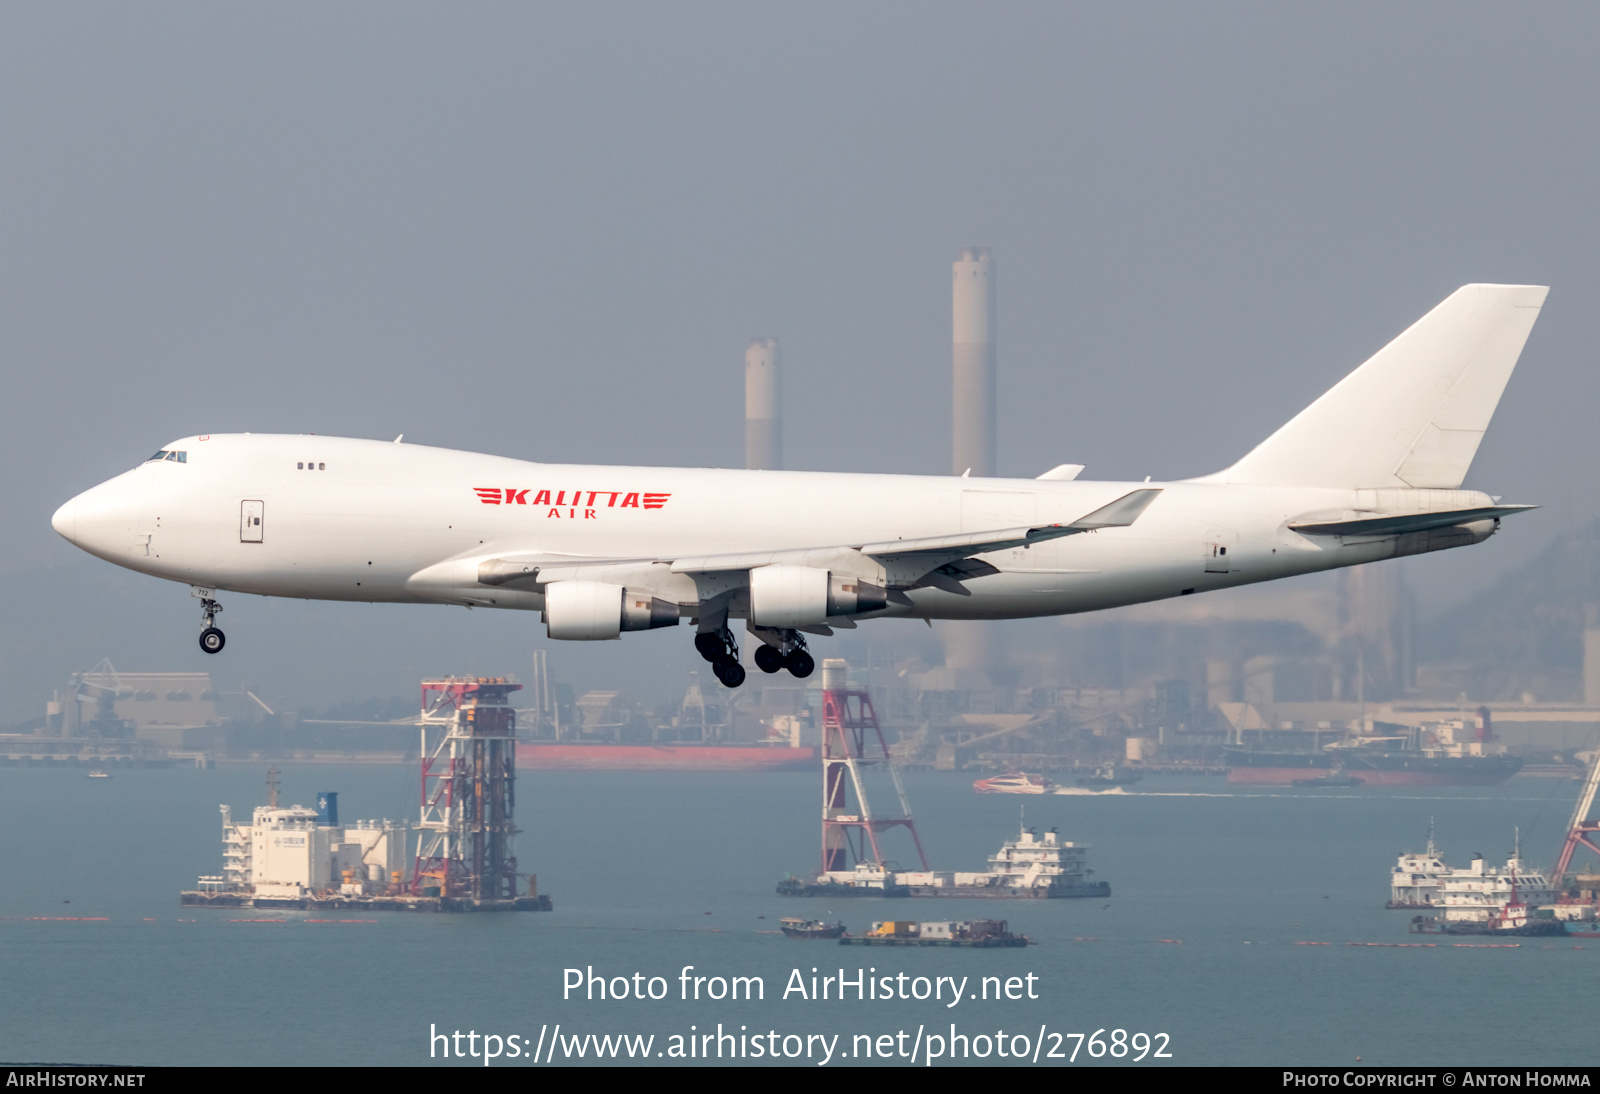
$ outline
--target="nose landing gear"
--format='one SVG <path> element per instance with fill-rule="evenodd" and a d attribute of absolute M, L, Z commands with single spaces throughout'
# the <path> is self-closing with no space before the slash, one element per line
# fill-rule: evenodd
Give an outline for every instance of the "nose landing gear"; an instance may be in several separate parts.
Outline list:
<path fill-rule="evenodd" d="M 223 632 L 214 625 L 216 615 L 223 610 L 221 604 L 209 597 L 204 597 L 202 601 L 204 627 L 199 636 L 199 646 L 206 654 L 216 654 L 224 648 L 226 639 Z"/>

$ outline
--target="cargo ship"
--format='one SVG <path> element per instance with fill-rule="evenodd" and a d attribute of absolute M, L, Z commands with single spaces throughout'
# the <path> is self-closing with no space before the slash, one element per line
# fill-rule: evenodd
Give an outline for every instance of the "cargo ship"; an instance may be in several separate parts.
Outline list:
<path fill-rule="evenodd" d="M 820 765 L 820 751 L 814 746 L 696 743 L 644 744 L 582 743 L 519 741 L 516 752 L 516 764 L 522 770 L 648 770 L 717 771 L 770 771 L 817 770 Z"/>
<path fill-rule="evenodd" d="M 1228 769 L 1228 783 L 1246 785 L 1294 785 L 1297 780 L 1307 780 L 1341 771 L 1347 776 L 1360 779 L 1363 786 L 1488 786 L 1501 784 L 1522 769 L 1522 759 L 1508 754 L 1456 754 L 1434 749 L 1390 749 L 1351 747 L 1313 752 L 1261 751 L 1231 748 L 1224 750 L 1224 762 Z"/>
<path fill-rule="evenodd" d="M 1399 736 L 1353 735 L 1317 750 L 1289 752 L 1225 748 L 1223 757 L 1231 784 L 1295 785 L 1298 781 L 1322 779 L 1312 785 L 1334 785 L 1332 778 L 1355 778 L 1364 786 L 1488 786 L 1502 783 L 1523 769 L 1522 759 L 1511 755 L 1494 738 L 1488 709 L 1480 708 L 1471 725 L 1466 718 L 1423 724 L 1403 731 Z"/>

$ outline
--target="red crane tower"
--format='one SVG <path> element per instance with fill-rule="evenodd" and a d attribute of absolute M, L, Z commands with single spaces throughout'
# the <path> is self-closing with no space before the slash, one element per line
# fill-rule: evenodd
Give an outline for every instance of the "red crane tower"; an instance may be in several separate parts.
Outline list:
<path fill-rule="evenodd" d="M 1549 881 L 1552 888 L 1560 889 L 1574 853 L 1580 844 L 1599 855 L 1600 849 L 1592 839 L 1600 830 L 1600 821 L 1589 819 L 1589 813 L 1600 784 L 1600 753 L 1591 764 L 1583 790 L 1579 797 L 1557 865 Z"/>
<path fill-rule="evenodd" d="M 909 830 L 924 872 L 929 869 L 898 772 L 894 767 L 868 691 L 838 687 L 823 690 L 823 744 L 822 874 L 851 871 L 857 863 L 869 862 L 880 871 L 886 869 L 878 837 L 879 831 L 900 826 Z M 900 815 L 883 815 L 873 812 L 862 776 L 878 768 L 888 769 L 898 799 Z M 848 804 L 853 791 L 855 805 Z"/>
<path fill-rule="evenodd" d="M 515 713 L 507 697 L 522 686 L 502 677 L 446 678 L 422 682 L 421 832 L 411 884 L 412 894 L 483 903 L 517 900 L 517 862 L 512 847 L 515 794 Z"/>

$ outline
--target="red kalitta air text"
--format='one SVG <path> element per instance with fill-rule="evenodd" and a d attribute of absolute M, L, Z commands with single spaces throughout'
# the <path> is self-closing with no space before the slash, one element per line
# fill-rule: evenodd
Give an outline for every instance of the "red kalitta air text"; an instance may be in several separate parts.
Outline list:
<path fill-rule="evenodd" d="M 547 508 L 546 519 L 597 519 L 600 509 L 662 509 L 672 494 L 599 490 L 559 490 L 507 487 L 480 487 L 473 490 L 480 500 L 485 505 L 521 505 Z"/>

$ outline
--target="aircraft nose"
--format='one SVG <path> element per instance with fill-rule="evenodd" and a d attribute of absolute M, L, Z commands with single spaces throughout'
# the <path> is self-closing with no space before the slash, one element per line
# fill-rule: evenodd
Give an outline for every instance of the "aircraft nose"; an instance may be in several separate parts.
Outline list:
<path fill-rule="evenodd" d="M 56 531 L 74 545 L 97 556 L 113 560 L 133 553 L 141 535 L 150 532 L 143 517 L 146 489 L 136 469 L 82 492 L 65 503 L 53 515 L 52 524 Z"/>
<path fill-rule="evenodd" d="M 52 525 L 55 531 L 70 542 L 76 544 L 76 522 L 79 499 L 74 497 L 56 510 L 52 517 Z"/>

